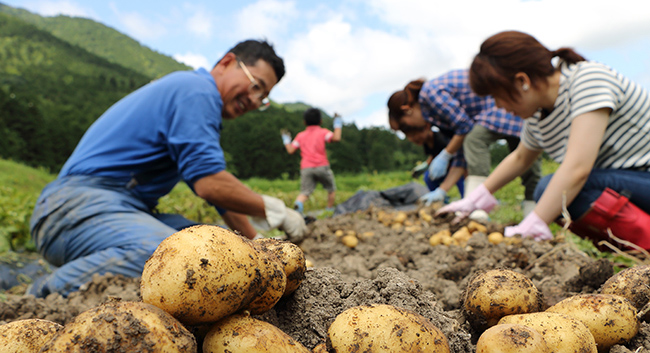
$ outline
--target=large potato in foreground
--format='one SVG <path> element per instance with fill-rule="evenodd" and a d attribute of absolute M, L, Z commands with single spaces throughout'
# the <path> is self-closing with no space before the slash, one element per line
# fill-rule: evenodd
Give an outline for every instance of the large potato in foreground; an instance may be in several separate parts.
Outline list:
<path fill-rule="evenodd" d="M 586 326 L 578 320 L 563 314 L 548 312 L 535 312 L 537 313 L 519 314 L 506 316 L 499 320 L 498 324 L 514 324 L 528 326 L 542 334 L 551 352 L 558 353 L 597 353 L 596 344 L 592 335 Z"/>
<path fill-rule="evenodd" d="M 534 329 L 528 326 L 512 324 L 501 324 L 493 326 L 487 330 L 479 337 L 476 348 L 476 353 L 552 353 L 542 335 Z"/>
<path fill-rule="evenodd" d="M 265 282 L 259 269 L 261 261 L 259 255 L 250 242 L 229 230 L 217 226 L 201 225 L 186 228 L 163 240 L 149 260 L 145 264 L 141 280 L 141 295 L 144 302 L 152 304 L 168 312 L 182 322 L 191 325 L 214 322 L 241 309 L 265 290 Z"/>
<path fill-rule="evenodd" d="M 264 283 L 260 286 L 266 288 L 263 292 L 254 298 L 253 301 L 246 305 L 245 309 L 256 315 L 261 314 L 271 309 L 283 296 L 286 288 L 287 278 L 281 263 L 273 253 L 265 249 L 260 249 L 260 270 Z"/>
<path fill-rule="evenodd" d="M 624 270 L 609 278 L 601 287 L 600 292 L 603 294 L 612 294 L 621 296 L 629 300 L 639 312 L 650 300 L 650 265 L 639 265 Z M 650 313 L 648 313 L 642 318 L 646 321 L 650 321 Z"/>
<path fill-rule="evenodd" d="M 253 241 L 256 243 L 269 250 L 274 253 L 283 265 L 284 271 L 286 275 L 287 282 L 284 297 L 294 292 L 299 286 L 305 278 L 306 266 L 306 259 L 304 253 L 300 247 L 292 242 L 279 240 L 270 238 L 264 238 Z"/>
<path fill-rule="evenodd" d="M 155 306 L 140 302 L 124 302 L 114 301 L 96 307 L 81 313 L 71 322 L 65 325 L 63 329 L 48 343 L 44 346 L 42 352 L 187 352 L 197 352 L 196 338 L 179 322 L 169 314 Z"/>
<path fill-rule="evenodd" d="M 442 332 L 424 317 L 412 311 L 390 305 L 373 304 L 354 307 L 346 310 L 337 316 L 335 320 L 328 329 L 328 337 L 335 352 L 434 352 L 441 353 L 450 352 L 448 341 Z"/>
<path fill-rule="evenodd" d="M 615 344 L 621 344 L 626 342 L 637 334 L 640 326 L 640 324 L 636 316 L 636 310 L 628 300 L 620 296 L 607 294 L 580 294 L 565 299 L 547 309 L 547 312 L 552 312 L 564 314 L 575 318 L 581 321 L 590 331 L 594 338 L 600 352 L 606 352 Z"/>
<path fill-rule="evenodd" d="M 205 337 L 202 348 L 204 353 L 309 353 L 310 351 L 301 344 L 276 327 L 269 323 L 255 319 L 246 313 L 242 313 L 229 316 L 215 323 Z"/>
<path fill-rule="evenodd" d="M 537 312 L 542 309 L 543 301 L 542 294 L 525 275 L 506 269 L 493 269 L 479 274 L 472 279 L 465 290 L 463 300 L 463 307 L 473 328 L 481 331 L 494 325 L 503 317 L 507 315 Z"/>
<path fill-rule="evenodd" d="M 36 319 L 25 319 L 11 322 L 0 326 L 0 352 L 25 353 L 36 353 L 64 327 L 59 324 L 48 320 Z"/>

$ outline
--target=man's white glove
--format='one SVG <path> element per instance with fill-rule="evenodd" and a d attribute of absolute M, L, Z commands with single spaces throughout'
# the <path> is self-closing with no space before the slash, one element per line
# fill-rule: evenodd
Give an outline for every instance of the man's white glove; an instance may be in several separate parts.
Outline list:
<path fill-rule="evenodd" d="M 302 215 L 294 210 L 287 208 L 282 200 L 266 195 L 261 195 L 263 199 L 265 208 L 266 218 L 258 217 L 251 217 L 251 223 L 258 228 L 265 230 L 276 228 L 283 230 L 287 235 L 289 241 L 296 243 L 301 241 L 306 235 L 308 230 Z"/>

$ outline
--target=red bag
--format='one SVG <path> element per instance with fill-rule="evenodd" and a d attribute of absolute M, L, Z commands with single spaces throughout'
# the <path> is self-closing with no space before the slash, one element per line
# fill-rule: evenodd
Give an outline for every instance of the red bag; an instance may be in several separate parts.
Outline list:
<path fill-rule="evenodd" d="M 622 195 L 607 187 L 585 214 L 579 219 L 571 224 L 569 228 L 572 232 L 582 237 L 589 238 L 596 244 L 602 240 L 606 240 L 612 244 L 621 248 L 626 249 L 628 248 L 610 238 L 607 229 L 610 229 L 613 235 L 619 238 L 635 244 L 640 247 L 646 250 L 650 250 L 650 215 L 649 215 L 629 201 L 628 197 Z"/>

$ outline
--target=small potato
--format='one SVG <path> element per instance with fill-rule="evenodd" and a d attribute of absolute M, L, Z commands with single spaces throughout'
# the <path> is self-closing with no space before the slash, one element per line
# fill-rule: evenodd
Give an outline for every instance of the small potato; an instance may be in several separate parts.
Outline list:
<path fill-rule="evenodd" d="M 473 220 L 468 223 L 467 227 L 470 233 L 478 232 L 487 233 L 487 228 L 486 226 Z"/>
<path fill-rule="evenodd" d="M 449 353 L 450 349 L 447 339 L 441 331 L 425 318 L 412 311 L 390 305 L 371 304 L 353 307 L 339 314 L 328 329 L 328 337 L 335 352 L 428 352 Z"/>
<path fill-rule="evenodd" d="M 393 223 L 400 223 L 398 224 L 404 223 L 407 219 L 408 216 L 407 216 L 406 212 L 402 211 L 399 211 L 395 213 L 393 217 Z"/>
<path fill-rule="evenodd" d="M 345 233 L 344 231 L 339 229 L 340 230 L 336 230 L 334 234 L 337 238 L 342 237 Z"/>
<path fill-rule="evenodd" d="M 282 264 L 286 277 L 286 286 L 283 296 L 284 298 L 294 292 L 300 285 L 305 278 L 305 274 L 307 265 L 304 253 L 299 246 L 291 242 L 269 238 L 265 238 L 254 241 L 261 244 L 276 255 Z"/>
<path fill-rule="evenodd" d="M 367 231 L 358 235 L 358 239 L 359 238 L 362 240 L 367 240 L 375 236 L 375 233 L 372 231 Z"/>
<path fill-rule="evenodd" d="M 324 342 L 317 345 L 312 349 L 312 353 L 328 353 L 326 342 L 325 344 Z"/>
<path fill-rule="evenodd" d="M 650 265 L 640 265 L 629 268 L 623 270 L 608 279 L 600 288 L 600 292 L 604 294 L 612 294 L 621 296 L 629 300 L 639 312 L 650 300 Z M 650 313 L 647 313 L 643 318 L 645 322 L 650 322 Z"/>
<path fill-rule="evenodd" d="M 314 267 L 314 265 L 312 261 L 307 259 L 305 263 L 306 268 L 310 268 Z"/>
<path fill-rule="evenodd" d="M 358 244 L 358 240 L 355 236 L 351 235 L 346 235 L 341 238 L 341 242 L 346 246 L 350 248 L 355 248 Z"/>
<path fill-rule="evenodd" d="M 465 290 L 463 300 L 463 307 L 473 328 L 480 331 L 494 325 L 503 317 L 507 315 L 536 312 L 542 310 L 543 299 L 541 293 L 525 275 L 506 269 L 494 269 L 479 274 L 472 279 Z"/>
<path fill-rule="evenodd" d="M 36 353 L 40 351 L 42 347 L 56 335 L 56 333 L 63 329 L 63 325 L 48 320 L 38 319 L 25 319 L 11 322 L 0 326 L 0 351 L 4 352 L 21 353 Z"/>
<path fill-rule="evenodd" d="M 451 234 L 450 230 L 446 229 L 439 231 L 433 235 L 429 238 L 429 242 L 431 246 L 435 246 L 439 245 L 443 243 L 443 239 L 447 238 L 451 238 Z"/>
<path fill-rule="evenodd" d="M 309 353 L 310 351 L 301 344 L 285 333 L 276 327 L 269 323 L 253 318 L 248 313 L 242 313 L 228 316 L 215 323 L 205 337 L 202 348 L 203 353 L 267 353 L 271 352 L 294 353 Z"/>
<path fill-rule="evenodd" d="M 500 324 L 487 329 L 479 338 L 476 347 L 476 353 L 550 353 L 552 352 L 546 343 L 543 336 L 536 330 L 528 326 L 512 324 Z"/>
<path fill-rule="evenodd" d="M 461 245 L 467 243 L 467 242 L 471 237 L 471 233 L 468 228 L 469 227 L 462 227 L 451 236 L 457 243 Z"/>
<path fill-rule="evenodd" d="M 98 306 L 81 313 L 71 322 L 67 324 L 43 348 L 40 352 L 189 352 L 197 352 L 197 345 L 195 337 L 178 321 L 169 314 L 155 306 L 141 302 L 129 302 L 113 301 Z"/>
<path fill-rule="evenodd" d="M 592 335 L 589 330 L 583 323 L 578 320 L 563 314 L 548 312 L 535 312 L 537 313 L 520 314 L 504 316 L 498 323 L 498 325 L 507 324 L 514 324 L 527 326 L 539 332 L 543 336 L 546 343 L 551 352 L 558 353 L 597 353 L 596 344 Z"/>
<path fill-rule="evenodd" d="M 590 331 L 593 336 L 598 347 L 598 352 L 605 352 L 609 351 L 610 347 L 616 344 L 622 344 L 626 342 L 637 334 L 640 326 L 640 324 L 636 316 L 636 310 L 628 300 L 621 296 L 606 294 L 580 294 L 565 299 L 548 308 L 546 311 L 564 314 L 572 317 L 582 322 Z"/>
<path fill-rule="evenodd" d="M 488 235 L 488 241 L 492 244 L 497 245 L 503 242 L 504 240 L 504 236 L 502 233 L 498 232 L 493 232 Z"/>
<path fill-rule="evenodd" d="M 425 209 L 420 209 L 418 212 L 418 214 L 419 218 L 425 222 L 429 223 L 430 222 L 434 219 L 433 218 L 429 213 L 427 213 Z"/>
<path fill-rule="evenodd" d="M 268 283 L 261 276 L 260 268 L 261 259 L 258 251 L 254 248 L 252 243 L 231 231 L 218 226 L 200 225 L 186 228 L 164 239 L 146 263 L 141 278 L 141 295 L 144 302 L 155 305 L 168 312 L 185 324 L 194 325 L 216 321 L 243 308 L 265 289 L 262 285 Z"/>

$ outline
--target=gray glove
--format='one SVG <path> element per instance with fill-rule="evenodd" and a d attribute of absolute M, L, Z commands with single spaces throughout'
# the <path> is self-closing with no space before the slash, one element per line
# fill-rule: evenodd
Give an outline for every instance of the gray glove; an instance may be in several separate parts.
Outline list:
<path fill-rule="evenodd" d="M 413 178 L 417 178 L 426 172 L 429 165 L 426 161 L 424 162 L 422 162 L 415 167 L 411 170 L 411 174 Z"/>

